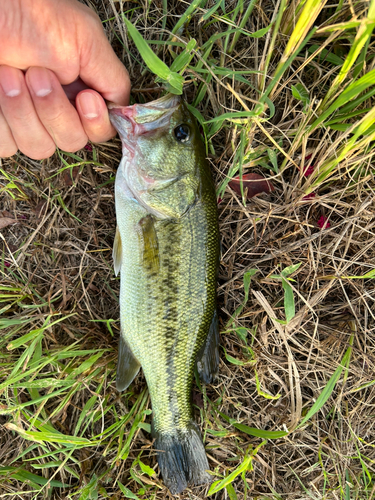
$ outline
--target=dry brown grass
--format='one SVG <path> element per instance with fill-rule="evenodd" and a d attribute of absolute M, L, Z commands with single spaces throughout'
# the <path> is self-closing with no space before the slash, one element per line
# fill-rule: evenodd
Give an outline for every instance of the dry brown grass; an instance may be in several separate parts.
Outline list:
<path fill-rule="evenodd" d="M 375 265 L 375 233 L 374 170 L 370 161 L 363 160 L 363 175 L 354 182 L 349 173 L 342 172 L 336 181 L 323 187 L 314 198 L 301 201 L 303 157 L 312 152 L 316 160 L 326 154 L 335 136 L 330 130 L 295 153 L 287 168 L 278 176 L 260 166 L 247 165 L 253 171 L 272 177 L 275 192 L 251 199 L 246 204 L 228 187 L 219 205 L 222 252 L 218 291 L 221 341 L 226 353 L 242 363 L 238 365 L 229 362 L 222 351 L 218 383 L 193 393 L 197 418 L 201 417 L 211 469 L 218 474 L 229 474 L 261 440 L 236 430 L 218 414 L 218 410 L 241 423 L 264 430 L 289 430 L 296 427 L 328 382 L 348 348 L 352 346 L 350 362 L 324 407 L 306 424 L 284 438 L 268 441 L 259 449 L 243 482 L 240 475 L 232 484 L 238 499 L 246 498 L 267 499 L 372 499 L 375 495 L 374 469 L 375 453 L 375 386 L 374 381 L 375 343 L 375 294 L 373 280 L 349 279 L 369 272 Z M 1 231 L 4 259 L 12 267 L 1 268 L 1 285 L 18 286 L 29 296 L 22 304 L 43 304 L 30 312 L 30 324 L 37 329 L 49 314 L 74 315 L 44 332 L 43 352 L 56 352 L 76 342 L 77 349 L 108 349 L 95 365 L 79 376 L 83 386 L 64 401 L 65 395 L 48 400 L 41 415 L 65 435 L 72 435 L 85 404 L 95 393 L 100 395 L 95 407 L 100 417 L 84 431 L 88 439 L 108 428 L 129 411 L 145 387 L 143 375 L 138 376 L 127 396 L 117 394 L 114 382 L 117 352 L 119 280 L 113 274 L 111 252 L 115 231 L 113 180 L 121 154 L 120 141 L 114 138 L 110 143 L 94 146 L 94 152 L 83 150 L 77 153 L 86 163 L 61 173 L 63 165 L 58 155 L 39 163 L 22 156 L 0 161 L 0 168 L 15 179 L 18 189 L 0 191 L 0 209 L 18 222 Z M 100 478 L 97 498 L 124 499 L 116 483 L 117 479 L 141 498 L 163 499 L 171 497 L 159 477 L 143 475 L 134 461 L 142 451 L 141 460 L 158 471 L 150 435 L 139 427 L 133 436 L 128 459 L 115 461 L 118 451 L 118 437 L 103 441 L 103 445 L 75 450 L 67 464 L 77 477 L 62 468 L 54 478 L 70 485 L 70 489 L 53 489 L 52 499 L 85 498 L 81 490 L 95 475 Z M 323 84 L 330 76 L 323 61 L 296 73 L 304 57 L 294 62 L 291 81 L 278 94 L 274 119 L 249 126 L 252 149 L 274 148 L 270 136 L 288 152 L 295 131 L 305 118 L 298 103 L 291 97 L 290 86 L 302 80 L 315 97 L 322 98 Z M 28 430 L 28 424 L 21 412 L 0 416 L 0 466 L 16 465 L 49 478 L 56 469 L 37 470 L 29 465 L 46 462 L 50 459 L 31 460 L 44 452 L 38 445 L 17 459 L 31 443 L 3 426 L 11 421 Z M 141 69 L 139 55 L 129 39 L 123 49 L 124 30 L 115 19 L 104 24 L 109 38 L 131 74 L 135 101 L 149 101 L 161 95 L 151 74 Z M 224 80 L 214 76 L 198 109 L 207 120 L 223 112 L 242 109 L 235 92 L 248 104 L 257 99 L 257 92 L 239 82 Z M 215 154 L 209 156 L 217 186 L 225 178 L 239 144 L 239 129 L 229 123 L 211 139 Z M 219 42 L 211 55 L 225 60 L 225 66 L 238 70 L 260 67 L 266 39 L 241 39 L 232 55 L 224 56 Z M 123 9 L 137 8 L 138 29 L 149 39 L 158 39 L 161 34 L 161 1 L 144 4 L 125 2 Z M 271 276 L 297 262 L 302 264 L 292 278 L 297 314 L 287 326 L 274 320 L 284 318 L 282 283 Z M 0 498 L 48 498 L 48 490 L 33 496 L 25 483 L 0 477 Z M 269 24 L 276 6 L 264 0 L 257 5 L 247 27 L 250 33 Z M 199 11 L 187 27 L 200 45 L 224 25 L 217 21 L 202 32 Z M 250 269 L 259 270 L 252 279 L 249 300 L 231 328 L 228 321 L 244 299 L 243 274 Z M 105 0 L 87 2 L 104 19 L 114 18 L 122 3 Z M 2 405 L 30 400 L 30 393 L 20 388 L 0 393 Z M 8 362 L 14 362 L 23 350 L 5 351 L 0 356 L 1 383 L 9 374 Z M 191 103 L 197 92 L 200 75 L 188 71 L 184 97 Z M 170 30 L 189 3 L 171 2 L 165 29 Z M 29 312 L 17 303 L 2 313 L 7 319 L 24 317 Z M 209 489 L 199 487 L 182 493 L 181 498 L 202 499 Z M 247 328 L 247 346 L 236 333 L 237 326 Z M 263 392 L 280 398 L 271 400 L 257 392 L 255 370 Z M 159 47 L 159 56 L 169 64 L 173 61 L 167 50 Z M 331 226 L 321 229 L 317 221 L 325 215 Z M 114 338 L 102 320 L 113 319 Z M 137 479 L 151 488 L 143 497 Z M 221 490 L 214 498 L 229 499 L 227 490 Z M 132 425 L 132 419 L 124 428 L 124 441 Z M 8 184 L 4 174 L 0 173 L 1 188 Z M 53 460 L 64 460 L 66 452 L 55 455 Z M 275 50 L 275 59 L 281 55 L 283 43 Z M 17 335 L 28 332 L 27 324 Z M 47 365 L 43 372 L 54 372 Z M 248 79 L 255 85 L 256 75 Z M 70 164 L 76 161 L 63 155 Z"/>

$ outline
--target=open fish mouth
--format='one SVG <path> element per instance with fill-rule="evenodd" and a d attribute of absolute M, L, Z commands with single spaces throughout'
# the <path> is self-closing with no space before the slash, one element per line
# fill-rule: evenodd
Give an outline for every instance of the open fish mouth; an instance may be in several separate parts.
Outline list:
<path fill-rule="evenodd" d="M 181 100 L 179 96 L 169 94 L 161 98 L 148 104 L 135 104 L 131 106 L 119 106 L 113 103 L 108 103 L 109 115 L 111 122 L 118 132 L 123 142 L 132 141 L 133 137 L 137 137 L 153 131 L 168 125 L 172 114 L 174 113 L 180 104 Z"/>

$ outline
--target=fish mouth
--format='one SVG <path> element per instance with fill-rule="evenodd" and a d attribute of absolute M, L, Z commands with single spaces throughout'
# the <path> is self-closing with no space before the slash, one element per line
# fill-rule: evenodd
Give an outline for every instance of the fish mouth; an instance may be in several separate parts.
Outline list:
<path fill-rule="evenodd" d="M 132 139 L 132 136 L 137 137 L 153 131 L 168 125 L 172 114 L 176 111 L 181 102 L 180 97 L 172 94 L 168 94 L 159 99 L 146 104 L 135 104 L 131 106 L 119 106 L 113 103 L 108 103 L 108 107 L 110 120 L 124 142 Z"/>

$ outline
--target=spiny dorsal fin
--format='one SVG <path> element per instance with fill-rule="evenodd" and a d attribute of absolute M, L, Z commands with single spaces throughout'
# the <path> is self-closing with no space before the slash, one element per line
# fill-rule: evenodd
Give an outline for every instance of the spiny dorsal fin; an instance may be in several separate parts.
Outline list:
<path fill-rule="evenodd" d="M 115 275 L 117 276 L 121 268 L 122 260 L 122 242 L 119 229 L 117 225 L 116 230 L 116 234 L 115 236 L 112 256 L 113 254 L 114 267 Z"/>

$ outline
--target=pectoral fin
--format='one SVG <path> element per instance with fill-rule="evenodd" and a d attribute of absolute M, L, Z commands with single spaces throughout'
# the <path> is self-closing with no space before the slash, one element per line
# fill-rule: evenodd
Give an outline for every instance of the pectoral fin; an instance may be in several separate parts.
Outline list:
<path fill-rule="evenodd" d="M 140 240 L 140 244 L 142 251 L 141 257 L 143 264 L 144 268 L 152 273 L 159 271 L 159 251 L 158 240 L 156 231 L 154 223 L 154 219 L 151 215 L 147 215 L 141 219 L 138 223 L 138 233 Z"/>
<path fill-rule="evenodd" d="M 112 257 L 113 255 L 114 267 L 115 275 L 117 276 L 121 268 L 122 260 L 122 242 L 119 229 L 117 225 L 116 230 L 116 232 L 114 241 L 113 250 Z"/>
<path fill-rule="evenodd" d="M 200 379 L 203 383 L 208 384 L 214 380 L 218 372 L 219 366 L 219 331 L 218 316 L 216 310 L 215 310 L 206 341 L 198 353 L 197 358 L 197 368 Z"/>
<path fill-rule="evenodd" d="M 117 375 L 116 380 L 116 386 L 118 391 L 122 391 L 126 389 L 134 379 L 138 372 L 140 367 L 139 363 L 133 354 L 128 344 L 125 340 L 122 335 L 120 335 L 118 355 Z"/>

